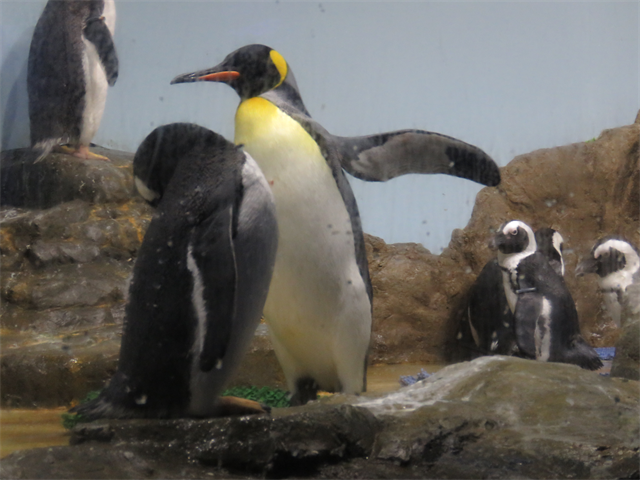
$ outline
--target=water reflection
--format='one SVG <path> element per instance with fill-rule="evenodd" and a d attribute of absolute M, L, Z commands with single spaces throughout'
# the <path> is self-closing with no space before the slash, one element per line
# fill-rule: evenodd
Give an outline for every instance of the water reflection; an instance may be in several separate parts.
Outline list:
<path fill-rule="evenodd" d="M 0 410 L 0 459 L 15 451 L 24 449 L 62 445 L 67 445 L 69 440 L 69 432 L 62 427 L 61 420 L 61 414 L 66 411 L 67 407 L 33 410 L 31 409 L 22 409 Z"/>

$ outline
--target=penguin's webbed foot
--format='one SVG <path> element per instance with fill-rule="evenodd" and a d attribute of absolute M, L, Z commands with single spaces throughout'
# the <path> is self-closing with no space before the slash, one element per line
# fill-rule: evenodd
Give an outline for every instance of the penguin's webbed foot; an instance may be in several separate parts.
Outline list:
<path fill-rule="evenodd" d="M 76 148 L 71 147 L 64 145 L 56 147 L 56 151 L 79 158 L 86 160 L 96 160 L 111 161 L 108 157 L 94 153 L 90 151 L 88 146 L 85 145 L 81 145 Z"/>
<path fill-rule="evenodd" d="M 219 397 L 216 407 L 215 417 L 219 417 L 239 415 L 268 414 L 271 412 L 271 407 L 256 401 L 230 396 Z"/>

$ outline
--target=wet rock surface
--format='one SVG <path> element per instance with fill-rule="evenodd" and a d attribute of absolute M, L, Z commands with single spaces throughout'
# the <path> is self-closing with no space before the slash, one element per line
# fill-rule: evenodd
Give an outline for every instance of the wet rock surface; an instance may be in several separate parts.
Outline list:
<path fill-rule="evenodd" d="M 637 478 L 639 471 L 640 427 L 638 415 L 639 382 L 605 377 L 570 365 L 545 363 L 508 357 L 485 357 L 447 367 L 428 379 L 386 395 L 361 397 L 337 395 L 301 408 L 275 409 L 270 416 L 235 417 L 216 419 L 105 421 L 77 426 L 73 433 L 72 446 L 44 448 L 14 453 L 4 459 L 0 467 L 2 478 L 261 478 L 267 477 L 342 478 Z"/>

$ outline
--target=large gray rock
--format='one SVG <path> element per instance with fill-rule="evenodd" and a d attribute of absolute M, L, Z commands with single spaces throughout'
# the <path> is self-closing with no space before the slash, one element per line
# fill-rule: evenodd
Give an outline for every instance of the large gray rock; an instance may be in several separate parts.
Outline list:
<path fill-rule="evenodd" d="M 546 363 L 507 357 L 487 357 L 445 368 L 426 380 L 387 395 L 361 397 L 338 395 L 301 407 L 274 411 L 272 417 L 260 416 L 202 420 L 163 420 L 103 421 L 76 427 L 71 446 L 37 449 L 14 453 L 3 459 L 0 471 L 1 478 L 261 478 L 266 476 L 321 478 L 637 478 L 639 473 L 640 423 L 638 415 L 640 387 L 639 382 L 600 376 L 571 365 Z"/>

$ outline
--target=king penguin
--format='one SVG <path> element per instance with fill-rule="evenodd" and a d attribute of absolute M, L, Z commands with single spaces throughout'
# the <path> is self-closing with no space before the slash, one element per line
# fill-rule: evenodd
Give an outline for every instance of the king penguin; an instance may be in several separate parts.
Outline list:
<path fill-rule="evenodd" d="M 55 147 L 65 143 L 71 145 L 62 151 L 83 159 L 108 159 L 89 151 L 89 146 L 99 127 L 104 111 L 108 87 L 115 84 L 118 74 L 118 60 L 112 36 L 115 26 L 115 6 L 113 0 L 49 0 L 38 21 L 31 42 L 28 62 L 27 83 L 32 147 L 39 153 L 38 160 L 42 159 Z"/>
<path fill-rule="evenodd" d="M 604 296 L 606 308 L 618 328 L 631 319 L 640 317 L 640 258 L 637 248 L 627 241 L 617 236 L 606 236 L 597 241 L 590 252 L 590 256 L 579 263 L 575 273 L 579 276 L 589 273 L 597 273 L 599 286 Z"/>
<path fill-rule="evenodd" d="M 310 116 L 301 98 L 293 73 L 280 53 L 264 45 L 249 45 L 232 52 L 218 65 L 209 69 L 177 76 L 171 84 L 204 81 L 223 82 L 232 87 L 241 98 L 235 119 L 235 143 L 243 145 L 261 167 L 274 194 L 279 228 L 279 245 L 273 278 L 264 311 L 277 357 L 283 369 L 295 405 L 315 399 L 318 388 L 331 392 L 359 393 L 366 390 L 366 371 L 372 321 L 372 291 L 361 223 L 355 199 L 342 168 L 359 178 L 371 181 L 383 181 L 407 173 L 445 173 L 496 186 L 500 180 L 499 168 L 482 150 L 447 136 L 418 130 L 407 130 L 360 137 L 338 137 L 330 134 Z"/>
<path fill-rule="evenodd" d="M 158 205 L 145 236 L 135 263 L 126 307 L 123 335 L 117 372 L 97 399 L 75 408 L 78 412 L 91 418 L 214 416 L 218 413 L 216 398 L 246 352 L 261 317 L 273 270 L 277 245 L 277 225 L 273 196 L 261 171 L 250 155 L 210 130 L 191 124 L 172 124 L 156 128 L 142 143 L 134 156 L 134 170 L 138 186 L 144 186 L 142 193 Z"/>
<path fill-rule="evenodd" d="M 498 261 L 503 273 L 503 283 L 507 301 L 514 316 L 516 341 L 520 352 L 523 356 L 543 361 L 571 363 L 590 370 L 595 370 L 602 367 L 602 362 L 593 348 L 587 344 L 581 335 L 577 311 L 572 297 L 562 277 L 542 252 L 538 251 L 535 237 L 531 228 L 523 222 L 514 220 L 502 225 L 494 238 L 494 245 L 498 250 Z"/>
<path fill-rule="evenodd" d="M 467 313 L 467 319 L 472 337 L 478 352 L 483 355 L 517 355 L 519 351 L 515 336 L 514 318 L 506 297 L 503 282 L 503 275 L 498 261 L 496 257 L 487 263 L 478 276 L 470 291 Z M 563 246 L 563 239 L 559 232 L 551 228 L 545 228 L 536 229 L 535 235 L 537 251 L 544 255 L 554 270 L 560 275 L 564 275 Z"/>

